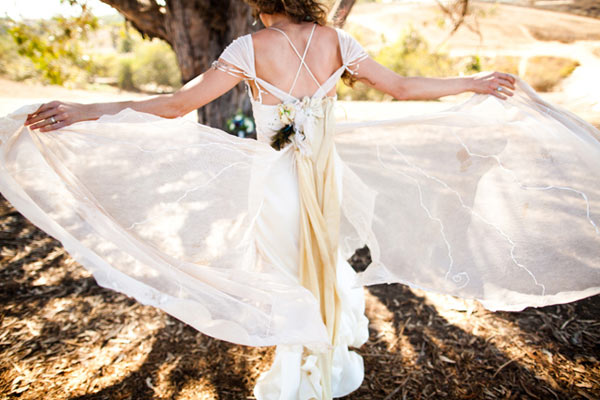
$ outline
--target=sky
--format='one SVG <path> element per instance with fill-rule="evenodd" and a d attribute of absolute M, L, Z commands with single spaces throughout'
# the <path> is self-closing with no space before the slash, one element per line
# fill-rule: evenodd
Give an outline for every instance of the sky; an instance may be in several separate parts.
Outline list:
<path fill-rule="evenodd" d="M 77 15 L 78 7 L 72 7 L 67 3 L 61 4 L 60 0 L 0 0 L 0 17 L 8 16 L 17 20 L 25 19 L 50 18 L 55 15 L 61 15 L 70 16 Z M 93 9 L 93 14 L 97 16 L 112 15 L 116 13 L 114 9 L 98 0 L 87 0 L 88 5 Z"/>

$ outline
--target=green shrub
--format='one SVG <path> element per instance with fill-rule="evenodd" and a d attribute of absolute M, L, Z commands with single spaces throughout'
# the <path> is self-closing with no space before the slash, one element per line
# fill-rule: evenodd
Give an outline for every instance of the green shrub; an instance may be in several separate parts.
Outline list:
<path fill-rule="evenodd" d="M 100 54 L 92 54 L 92 59 L 90 69 L 90 74 L 95 77 L 103 77 L 101 78 L 115 77 L 117 76 L 121 64 L 120 62 L 120 58 L 113 53 L 106 54 L 105 52 Z"/>
<path fill-rule="evenodd" d="M 516 56 L 498 56 L 494 57 L 481 57 L 482 70 L 491 71 L 495 70 L 512 74 L 518 75 L 519 69 L 520 57 Z"/>
<path fill-rule="evenodd" d="M 467 59 L 467 63 L 465 66 L 464 70 L 466 74 L 474 74 L 482 71 L 482 68 L 481 59 L 478 55 L 474 55 Z"/>
<path fill-rule="evenodd" d="M 120 60 L 117 79 L 117 83 L 118 87 L 124 90 L 134 90 L 136 87 L 134 83 L 133 77 L 133 73 L 132 62 L 130 58 L 124 58 Z"/>
<path fill-rule="evenodd" d="M 127 29 L 122 28 L 119 33 L 119 38 L 120 40 L 118 45 L 119 47 L 119 52 L 124 53 L 128 53 L 133 51 L 134 44 L 134 40 Z"/>
<path fill-rule="evenodd" d="M 2 23 L 0 26 L 0 34 L 1 32 L 0 41 L 0 74 L 7 74 L 9 71 L 9 66 L 14 58 L 18 55 L 14 41 L 7 35 L 5 25 L 4 27 Z"/>
<path fill-rule="evenodd" d="M 538 56 L 532 57 L 528 60 L 527 67 L 523 79 L 529 83 L 535 90 L 543 92 L 551 91 L 561 80 L 570 75 L 579 64 L 577 61 L 566 58 L 550 56 Z"/>
<path fill-rule="evenodd" d="M 33 23 L 23 22 L 18 22 L 7 19 L 3 33 L 11 37 L 16 46 L 16 50 L 19 55 L 29 60 L 30 65 L 34 67 L 39 77 L 45 82 L 62 85 L 68 81 L 79 83 L 86 80 L 90 58 L 83 53 L 81 44 L 85 42 L 89 34 L 98 28 L 97 18 L 92 15 L 83 5 L 81 15 L 71 18 L 56 16 L 49 20 L 38 20 Z"/>
<path fill-rule="evenodd" d="M 150 42 L 146 41 L 139 43 L 134 50 L 134 57 L 132 65 L 133 71 L 133 81 L 135 86 L 139 88 L 147 85 L 151 85 L 161 87 L 176 88 L 181 85 L 181 77 L 175 55 L 170 46 L 166 42 L 155 40 Z"/>
<path fill-rule="evenodd" d="M 431 53 L 427 41 L 418 31 L 410 26 L 406 32 L 395 42 L 382 48 L 373 58 L 378 62 L 403 76 L 424 76 L 439 77 L 457 75 L 455 65 L 456 61 L 444 53 Z M 392 98 L 359 82 L 352 89 L 344 85 L 338 85 L 338 97 L 343 100 L 388 100 Z"/>
<path fill-rule="evenodd" d="M 181 86 L 181 78 L 175 54 L 167 43 L 157 40 L 146 40 L 136 31 L 124 28 L 121 22 L 98 23 L 95 17 L 86 15 L 73 18 L 56 17 L 50 20 L 16 22 L 8 19 L 0 20 L 0 74 L 11 80 L 21 80 L 28 79 L 71 87 L 86 87 L 92 84 L 115 84 L 120 88 L 126 90 L 143 90 L 155 92 L 171 91 Z M 89 45 L 92 40 L 95 46 Z"/>
<path fill-rule="evenodd" d="M 418 33 L 415 29 L 410 28 L 397 42 L 383 48 L 375 58 L 376 61 L 386 66 L 396 72 L 404 76 L 447 76 L 453 74 L 454 61 L 447 55 L 442 53 L 431 53 L 427 42 L 423 36 Z"/>
<path fill-rule="evenodd" d="M 521 78 L 531 85 L 536 91 L 543 92 L 551 91 L 560 81 L 570 75 L 579 64 L 577 61 L 566 58 L 550 56 L 535 56 L 525 60 L 517 56 L 499 56 L 495 57 L 482 57 L 481 62 L 482 70 L 507 72 L 515 75 L 519 75 L 519 65 L 524 62 L 525 71 Z"/>

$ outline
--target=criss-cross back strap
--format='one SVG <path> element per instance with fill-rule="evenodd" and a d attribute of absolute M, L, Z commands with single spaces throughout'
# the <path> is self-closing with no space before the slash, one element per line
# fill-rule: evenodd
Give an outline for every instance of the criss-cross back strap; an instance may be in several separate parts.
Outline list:
<path fill-rule="evenodd" d="M 320 89 L 322 87 L 306 63 L 305 58 L 313 36 L 317 24 L 314 24 L 307 42 L 303 55 L 301 55 L 287 34 L 283 30 L 273 27 L 268 27 L 268 29 L 275 30 L 283 34 L 296 54 L 300 60 L 300 64 L 296 74 L 295 78 L 291 87 L 288 93 L 290 96 L 297 82 L 302 66 L 304 66 L 308 72 Z"/>
<path fill-rule="evenodd" d="M 268 93 L 284 102 L 299 100 L 283 90 L 256 76 L 254 48 L 251 34 L 247 34 L 234 40 L 222 53 L 219 57 L 228 64 L 218 62 L 213 63 L 213 67 L 234 76 L 244 78 L 251 95 L 251 89 L 248 81 L 254 81 L 258 92 L 256 101 L 262 104 L 262 93 Z M 359 63 L 369 56 L 362 47 L 352 36 L 340 29 L 336 28 L 343 64 L 321 85 L 312 74 L 300 55 L 301 62 L 300 69 L 304 64 L 319 87 L 312 97 L 319 98 L 326 96 L 328 92 L 334 88 L 341 75 L 347 71 L 355 76 L 358 72 Z M 292 43 L 295 53 L 299 54 Z"/>

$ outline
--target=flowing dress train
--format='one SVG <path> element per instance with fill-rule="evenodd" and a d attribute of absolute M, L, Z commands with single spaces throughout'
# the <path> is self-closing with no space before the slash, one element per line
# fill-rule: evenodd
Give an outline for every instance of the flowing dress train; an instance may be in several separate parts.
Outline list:
<path fill-rule="evenodd" d="M 517 79 L 515 94 L 506 100 L 480 94 L 445 110 L 425 115 L 392 116 L 387 120 L 337 124 L 334 117 L 335 98 L 326 96 L 346 70 L 354 73 L 368 54 L 349 34 L 337 29 L 342 65 L 310 96 L 299 99 L 256 76 L 252 35 L 245 35 L 232 42 L 220 56 L 230 66 L 216 65 L 225 72 L 241 75 L 259 89 L 257 99 L 250 94 L 259 140 L 240 139 L 223 131 L 179 118 L 166 119 L 128 109 L 45 133 L 31 130 L 22 124 L 37 105 L 26 106 L 0 119 L 0 192 L 30 221 L 59 240 L 74 259 L 91 271 L 99 284 L 161 309 L 209 336 L 248 346 L 277 346 L 273 365 L 258 378 L 254 392 L 257 399 L 325 399 L 344 396 L 359 387 L 364 375 L 362 357 L 348 347 L 360 347 L 368 338 L 363 286 L 384 283 L 395 283 L 481 302 L 489 310 L 519 311 L 525 308 L 570 302 L 600 293 L 600 132 L 573 114 L 542 100 L 524 81 Z M 283 126 L 276 105 L 262 104 L 265 91 L 296 109 L 291 143 L 278 151 L 269 145 L 271 137 Z M 356 273 L 346 260 L 365 243 L 370 248 L 372 263 L 362 272 Z M 294 47 L 303 67 L 310 73 L 303 56 Z"/>

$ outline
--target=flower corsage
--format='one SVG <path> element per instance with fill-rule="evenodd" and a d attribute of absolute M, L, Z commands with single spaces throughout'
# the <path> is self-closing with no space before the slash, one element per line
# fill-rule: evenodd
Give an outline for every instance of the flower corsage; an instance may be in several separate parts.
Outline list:
<path fill-rule="evenodd" d="M 271 146 L 277 150 L 281 150 L 286 144 L 291 143 L 290 136 L 294 134 L 295 132 L 293 124 L 296 113 L 295 105 L 291 103 L 283 103 L 278 105 L 278 112 L 280 120 L 284 125 L 271 139 Z"/>

